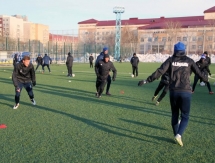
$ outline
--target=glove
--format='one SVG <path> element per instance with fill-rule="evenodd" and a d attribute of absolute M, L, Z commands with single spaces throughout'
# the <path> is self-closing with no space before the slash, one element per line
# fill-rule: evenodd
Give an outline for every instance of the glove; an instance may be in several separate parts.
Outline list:
<path fill-rule="evenodd" d="M 115 78 L 112 78 L 113 81 L 115 81 Z"/>
<path fill-rule="evenodd" d="M 21 89 L 17 86 L 16 88 L 15 86 L 16 91 L 17 91 Z"/>
<path fill-rule="evenodd" d="M 34 81 L 33 83 L 32 81 L 33 86 L 36 86 L 36 81 Z"/>
<path fill-rule="evenodd" d="M 146 80 L 142 80 L 138 82 L 138 86 L 142 86 L 143 84 L 147 84 L 149 82 Z"/>
<path fill-rule="evenodd" d="M 209 72 L 210 77 L 211 75 L 211 73 Z"/>

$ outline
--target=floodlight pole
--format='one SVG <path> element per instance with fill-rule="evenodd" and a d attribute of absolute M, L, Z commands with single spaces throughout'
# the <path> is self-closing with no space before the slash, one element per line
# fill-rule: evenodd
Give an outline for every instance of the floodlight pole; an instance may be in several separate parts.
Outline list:
<path fill-rule="evenodd" d="M 113 9 L 113 13 L 117 14 L 116 15 L 116 25 L 115 29 L 116 27 L 115 42 L 115 53 L 114 58 L 118 60 L 120 59 L 120 49 L 121 33 L 121 13 L 124 13 L 125 10 L 124 7 L 114 7 Z"/>

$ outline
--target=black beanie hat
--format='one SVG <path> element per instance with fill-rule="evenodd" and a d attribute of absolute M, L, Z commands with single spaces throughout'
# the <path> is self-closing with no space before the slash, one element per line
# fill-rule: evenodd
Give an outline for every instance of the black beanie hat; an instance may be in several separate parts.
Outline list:
<path fill-rule="evenodd" d="M 110 55 L 106 54 L 105 53 L 104 58 L 109 58 L 109 56 Z"/>

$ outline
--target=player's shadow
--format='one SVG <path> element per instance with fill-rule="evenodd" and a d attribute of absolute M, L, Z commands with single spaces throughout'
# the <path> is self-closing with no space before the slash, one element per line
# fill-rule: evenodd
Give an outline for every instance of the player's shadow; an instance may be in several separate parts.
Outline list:
<path fill-rule="evenodd" d="M 160 116 L 165 116 L 169 117 L 170 115 L 158 110 L 154 110 L 141 107 L 138 107 L 131 105 L 120 103 L 113 102 L 109 101 L 107 101 L 100 99 L 94 97 L 96 96 L 92 96 L 86 95 L 86 93 L 88 93 L 92 94 L 92 92 L 87 92 L 71 88 L 69 89 L 71 90 L 69 93 L 67 88 L 65 91 L 61 89 L 58 89 L 58 87 L 50 88 L 46 86 L 42 88 L 40 84 L 41 90 L 42 92 L 48 94 L 61 96 L 59 97 L 68 97 L 73 99 L 80 100 L 85 102 L 88 101 L 94 103 L 98 103 L 98 105 L 104 105 L 111 106 L 114 108 L 120 108 L 133 110 L 150 113 L 156 114 Z M 82 93 L 83 92 L 85 92 L 85 94 Z"/>
<path fill-rule="evenodd" d="M 161 130 L 165 130 L 167 129 L 163 128 L 153 125 L 141 122 L 134 121 L 132 120 L 128 120 L 120 118 L 120 120 L 128 123 L 131 123 L 143 126 L 148 127 L 155 129 Z"/>
<path fill-rule="evenodd" d="M 138 140 L 147 142 L 155 144 L 155 142 L 153 141 L 145 140 L 141 138 L 133 136 L 123 133 L 119 131 L 114 130 L 110 129 L 112 128 L 111 125 L 106 124 L 98 122 L 84 118 L 68 113 L 62 111 L 56 110 L 42 106 L 38 105 L 34 106 L 28 108 L 32 108 L 36 107 L 38 109 L 55 113 L 66 116 L 73 119 L 81 122 L 98 129 L 99 130 L 101 130 L 105 132 L 113 134 L 118 136 L 125 137 Z M 22 100 L 22 105 L 30 106 L 31 105 L 30 104 L 23 101 Z M 1 97 L 5 100 L 10 100 L 12 99 L 6 96 Z M 132 133 L 132 131 L 126 130 L 128 131 Z M 107 127 L 108 126 L 110 127 Z"/>

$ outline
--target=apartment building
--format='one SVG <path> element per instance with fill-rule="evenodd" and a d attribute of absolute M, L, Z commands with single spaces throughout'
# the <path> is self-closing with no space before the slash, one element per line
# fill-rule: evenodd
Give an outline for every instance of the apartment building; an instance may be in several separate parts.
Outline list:
<path fill-rule="evenodd" d="M 0 18 L 2 18 L 2 30 L 3 28 L 2 33 L 3 37 L 9 37 L 14 39 L 18 39 L 18 37 L 21 41 L 23 38 L 23 19 L 18 19 L 12 16 L 2 15 L 0 15 Z"/>
<path fill-rule="evenodd" d="M 2 37 L 3 33 L 3 28 L 2 30 L 3 24 L 2 18 L 0 18 L 0 37 Z"/>
<path fill-rule="evenodd" d="M 131 44 L 128 46 L 134 46 L 133 51 L 143 54 L 147 53 L 166 52 L 172 52 L 172 47 L 175 42 L 180 41 L 185 43 L 189 52 L 197 53 L 206 50 L 213 52 L 215 49 L 215 6 L 202 12 L 205 15 L 197 16 L 177 17 L 167 18 L 163 16 L 156 18 L 138 19 L 140 18 L 131 18 L 127 20 L 121 20 L 121 45 L 126 45 L 126 43 Z M 85 44 L 90 43 L 114 46 L 115 28 L 116 20 L 100 21 L 93 19 L 88 20 L 79 22 L 79 41 Z"/>

